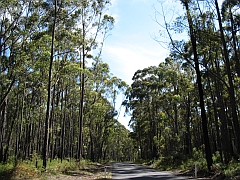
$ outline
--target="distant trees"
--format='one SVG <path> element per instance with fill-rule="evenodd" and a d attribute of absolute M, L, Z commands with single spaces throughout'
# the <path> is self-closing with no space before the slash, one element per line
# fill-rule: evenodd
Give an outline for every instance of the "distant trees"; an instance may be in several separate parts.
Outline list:
<path fill-rule="evenodd" d="M 57 0 L 41 1 L 12 1 L 0 2 L 0 104 L 0 162 L 6 162 L 11 156 L 15 157 L 15 162 L 22 159 L 29 159 L 33 155 L 43 157 L 43 167 L 46 168 L 48 160 L 70 158 L 80 159 L 85 158 L 95 161 L 106 160 L 129 160 L 133 157 L 130 152 L 133 147 L 127 131 L 115 118 L 118 112 L 115 112 L 113 100 L 118 93 L 123 93 L 128 86 L 125 82 L 111 74 L 108 65 L 102 62 L 101 57 L 102 46 L 108 33 L 113 27 L 114 19 L 105 13 L 110 3 L 109 1 L 61 1 Z"/>
<path fill-rule="evenodd" d="M 132 115 L 130 123 L 133 130 L 132 136 L 137 140 L 140 151 L 140 157 L 143 159 L 153 159 L 162 156 L 167 156 L 177 151 L 181 151 L 191 153 L 192 141 L 188 139 L 190 135 L 190 115 L 192 108 L 190 102 L 194 104 L 194 101 L 189 101 L 195 95 L 194 86 L 191 81 L 193 77 L 189 77 L 193 72 L 189 70 L 188 72 L 181 72 L 181 68 L 180 63 L 176 64 L 172 59 L 168 58 L 165 63 L 160 63 L 158 67 L 150 67 L 136 72 L 133 78 L 134 81 L 128 94 L 128 103 L 126 103 L 127 107 L 132 111 Z M 186 129 L 183 132 L 182 129 Z"/>
<path fill-rule="evenodd" d="M 137 71 L 133 77 L 133 82 L 130 89 L 126 93 L 128 98 L 124 103 L 132 115 L 130 123 L 133 129 L 132 136 L 139 150 L 139 156 L 144 159 L 153 159 L 161 156 L 165 157 L 170 156 L 179 157 L 179 155 L 184 154 L 191 156 L 194 149 L 200 150 L 205 152 L 209 171 L 213 163 L 212 154 L 219 153 L 221 158 L 221 162 L 228 164 L 231 159 L 235 159 L 239 157 L 239 109 L 238 111 L 239 95 L 238 91 L 239 85 L 239 77 L 238 73 L 239 61 L 238 57 L 239 51 L 239 24 L 237 19 L 239 16 L 239 1 L 224 1 L 220 10 L 217 1 L 180 1 L 186 11 L 184 16 L 178 18 L 171 24 L 165 23 L 165 27 L 170 38 L 170 54 L 167 59 L 157 67 L 150 67 Z M 177 41 L 173 39 L 171 32 L 179 32 L 179 24 L 183 28 L 180 32 L 186 31 L 189 36 L 189 40 Z"/>
<path fill-rule="evenodd" d="M 185 10 L 185 14 L 175 20 L 173 24 L 164 23 L 170 39 L 170 55 L 158 66 L 151 66 L 135 72 L 131 88 L 122 80 L 110 74 L 109 66 L 101 60 L 101 54 L 104 41 L 108 33 L 113 27 L 114 19 L 105 13 L 111 2 L 103 0 L 65 1 L 56 0 L 42 1 L 20 1 L 12 0 L 0 2 L 0 139 L 0 162 L 6 162 L 11 156 L 15 158 L 15 163 L 22 159 L 29 159 L 32 155 L 43 158 L 43 167 L 46 168 L 48 160 L 70 158 L 80 159 L 85 158 L 93 161 L 112 160 L 120 161 L 125 160 L 133 160 L 137 156 L 142 159 L 150 160 L 162 157 L 172 157 L 176 160 L 186 156 L 191 157 L 195 151 L 205 152 L 208 169 L 213 165 L 212 154 L 219 154 L 221 163 L 227 164 L 233 159 L 238 159 L 240 154 L 239 113 L 239 79 L 240 73 L 239 52 L 239 1 L 231 0 L 225 0 L 220 8 L 217 1 L 179 1 Z M 125 92 L 127 98 L 123 103 L 131 117 L 130 124 L 133 131 L 131 133 L 116 120 L 115 101 L 117 94 Z M 189 39 L 180 41 L 174 40 L 171 34 L 173 32 L 187 32 Z"/>

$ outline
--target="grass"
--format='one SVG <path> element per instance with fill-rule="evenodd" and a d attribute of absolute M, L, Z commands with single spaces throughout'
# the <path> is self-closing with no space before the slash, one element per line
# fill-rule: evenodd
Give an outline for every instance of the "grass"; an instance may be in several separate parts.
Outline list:
<path fill-rule="evenodd" d="M 5 164 L 0 164 L 0 179 L 3 180 L 9 180 L 36 179 L 48 179 L 49 176 L 59 176 L 63 175 L 70 176 L 98 176 L 98 179 L 102 179 L 106 178 L 105 176 L 107 175 L 107 179 L 111 176 L 110 172 L 105 175 L 104 171 L 104 166 L 100 164 L 91 162 L 86 160 L 82 160 L 81 162 L 78 162 L 74 159 L 66 159 L 61 162 L 60 159 L 55 159 L 50 162 L 49 160 L 46 170 L 42 168 L 42 160 L 38 160 L 36 164 L 36 160 L 30 160 L 18 162 L 18 163 L 15 167 L 13 162 L 3 163 Z"/>

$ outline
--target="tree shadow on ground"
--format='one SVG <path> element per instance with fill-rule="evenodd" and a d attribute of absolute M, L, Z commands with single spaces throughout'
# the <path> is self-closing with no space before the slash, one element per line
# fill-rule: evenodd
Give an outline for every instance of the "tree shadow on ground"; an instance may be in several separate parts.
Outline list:
<path fill-rule="evenodd" d="M 158 180 L 156 179 L 163 180 L 184 180 L 191 179 L 188 177 L 184 177 L 176 176 L 172 173 L 161 171 L 145 166 L 138 165 L 125 163 L 117 163 L 114 165 L 113 172 L 113 179 L 120 179 L 139 180 Z"/>
<path fill-rule="evenodd" d="M 112 169 L 111 165 L 91 164 L 93 165 L 91 165 L 86 168 L 80 168 L 79 170 L 73 171 L 66 171 L 61 174 L 63 174 L 68 176 L 83 177 L 95 176 L 99 178 L 97 179 L 103 180 L 105 179 L 106 180 L 110 178 L 101 178 L 102 175 L 104 177 L 105 170 L 107 174 L 111 173 Z"/>

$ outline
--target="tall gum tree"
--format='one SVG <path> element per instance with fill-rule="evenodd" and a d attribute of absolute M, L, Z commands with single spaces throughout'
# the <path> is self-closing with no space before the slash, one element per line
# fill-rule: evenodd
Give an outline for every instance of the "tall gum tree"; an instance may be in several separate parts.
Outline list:
<path fill-rule="evenodd" d="M 77 146 L 79 131 L 78 125 L 80 96 L 79 90 L 80 80 L 80 74 L 84 73 L 85 77 L 84 106 L 84 127 L 83 131 L 84 135 L 83 143 L 84 157 L 88 158 L 93 154 L 99 160 L 112 158 L 120 160 L 132 144 L 124 140 L 128 131 L 113 118 L 116 116 L 113 106 L 115 97 L 118 89 L 124 87 L 118 78 L 112 77 L 109 71 L 101 71 L 100 69 L 105 69 L 105 64 L 91 57 L 92 49 L 99 50 L 98 58 L 100 58 L 100 54 L 102 43 L 95 43 L 101 39 L 105 39 L 106 32 L 111 29 L 113 22 L 113 18 L 101 12 L 101 22 L 98 18 L 86 20 L 85 52 L 86 60 L 85 72 L 79 67 L 79 63 L 82 59 L 76 49 L 81 49 L 83 40 L 82 36 L 81 15 L 78 4 L 84 1 L 57 1 L 57 24 L 55 28 L 55 39 L 52 38 L 52 34 L 54 15 L 54 1 L 10 1 L 1 1 L 1 12 L 11 10 L 9 15 L 1 14 L 4 20 L 1 19 L 1 33 L 5 34 L 1 40 L 1 44 L 3 49 L 1 57 L 1 93 L 2 98 L 7 91 L 14 79 L 9 75 L 12 74 L 17 78 L 10 90 L 7 96 L 6 102 L 1 110 L 1 119 L 0 124 L 1 130 L 1 159 L 8 160 L 9 157 L 15 155 L 15 159 L 25 159 L 34 154 L 37 167 L 39 155 L 43 155 L 46 146 L 50 161 L 56 157 L 63 159 L 66 157 L 73 158 L 77 157 Z M 48 92 L 49 68 L 51 56 L 51 49 L 54 49 L 54 58 L 52 66 L 51 91 L 50 103 L 47 106 Z M 92 147 L 92 152 L 85 151 L 90 146 L 88 130 L 89 118 L 92 118 L 91 134 L 97 137 Z M 98 76 L 101 81 L 99 91 L 96 92 L 93 85 Z M 89 9 L 98 5 L 101 10 L 103 1 L 97 1 L 85 11 L 90 13 Z M 45 135 L 44 133 L 46 123 L 48 125 L 48 146 L 44 141 Z M 98 72 L 93 73 L 89 66 L 92 61 L 100 68 L 94 69 Z M 11 58 L 2 57 L 7 54 L 6 52 L 11 52 Z M 21 13 L 22 7 L 17 4 L 19 3 L 24 6 L 25 12 Z M 50 111 L 50 119 L 46 122 L 46 117 Z M 99 98 L 96 104 L 94 102 L 95 96 Z M 50 109 L 47 114 L 46 109 L 50 104 Z M 99 30 L 96 37 L 95 30 Z M 115 141 L 118 137 L 117 147 Z M 122 133 L 117 131 L 123 129 Z M 92 101 L 93 105 L 88 106 Z M 54 43 L 54 48 L 50 47 Z M 7 66 L 8 71 L 4 71 Z M 97 94 L 96 96 L 90 94 Z"/>
<path fill-rule="evenodd" d="M 238 12 L 239 8 L 238 4 L 239 2 L 235 0 L 224 0 L 222 4 L 221 15 L 222 13 L 222 22 L 227 24 L 227 28 L 231 33 L 232 37 L 232 41 L 233 51 L 232 58 L 235 62 L 235 70 L 239 78 L 240 76 L 240 67 L 238 47 L 238 39 L 237 34 L 239 25 L 239 14 Z"/>
<path fill-rule="evenodd" d="M 104 14 L 110 4 L 111 3 L 107 0 L 96 1 L 98 0 L 91 1 L 89 0 L 84 0 L 79 3 L 79 9 L 80 15 L 79 20 L 80 24 L 80 28 L 78 32 L 80 32 L 79 50 L 80 56 L 80 66 L 83 70 L 80 76 L 81 81 L 80 90 L 79 124 L 78 150 L 77 157 L 80 161 L 82 159 L 83 143 L 83 132 L 84 110 L 84 93 L 86 77 L 85 71 L 86 67 L 86 63 L 87 59 L 93 56 L 89 54 L 99 45 L 97 41 L 100 36 L 101 39 L 101 32 L 105 35 L 112 27 L 114 20 L 113 18 L 105 14 Z"/>
<path fill-rule="evenodd" d="M 134 131 L 131 134 L 132 138 L 135 140 L 139 158 L 148 159 L 148 160 L 160 157 L 178 156 L 186 145 L 191 149 L 191 141 L 185 137 L 187 133 L 190 139 L 193 126 L 190 127 L 190 123 L 186 124 L 185 119 L 189 117 L 188 122 L 192 121 L 189 116 L 191 105 L 186 105 L 188 100 L 185 96 L 190 96 L 191 91 L 193 91 L 193 85 L 186 75 L 187 74 L 180 67 L 180 63 L 174 61 L 170 58 L 166 58 L 166 62 L 160 63 L 158 67 L 153 66 L 136 71 L 133 77 L 133 82 L 130 89 L 126 91 L 127 95 L 127 100 L 123 103 L 131 112 L 131 119 L 129 123 Z M 188 140 L 185 144 L 183 143 L 184 139 Z M 177 104 L 178 111 L 176 112 L 176 106 Z M 185 106 L 189 106 L 186 109 Z M 185 134 L 185 128 L 187 132 Z"/>
<path fill-rule="evenodd" d="M 6 110 L 9 101 L 7 101 L 9 95 L 14 87 L 15 86 L 20 86 L 22 77 L 27 76 L 23 66 L 27 64 L 25 60 L 30 57 L 21 50 L 24 48 L 31 33 L 27 32 L 31 30 L 31 25 L 27 26 L 27 22 L 24 18 L 24 14 L 27 18 L 31 2 L 15 1 L 2 1 L 0 4 L 0 9 L 1 13 L 0 18 L 0 63 L 0 100 L 0 127 L 1 131 L 0 140 L 0 162 L 4 155 L 4 159 L 8 159 L 6 157 L 8 153 L 9 145 L 8 140 L 11 140 L 7 137 L 12 133 L 12 128 L 6 128 L 9 120 L 10 122 L 10 118 L 6 119 L 6 117 L 12 117 L 11 113 L 6 115 L 7 111 Z M 18 107 L 12 113 L 18 114 Z M 2 157 L 3 148 L 4 150 L 4 154 Z M 16 121 L 12 122 L 16 124 Z M 30 18 L 29 23 L 31 24 Z"/>
<path fill-rule="evenodd" d="M 195 32 L 193 25 L 194 25 L 193 22 L 190 11 L 189 6 L 190 1 L 188 0 L 182 0 L 181 2 L 185 8 L 188 22 L 190 34 L 190 39 L 192 44 L 193 52 L 194 63 L 194 67 L 196 71 L 197 79 L 198 90 L 199 94 L 200 106 L 201 110 L 202 126 L 203 135 L 205 147 L 205 152 L 207 163 L 208 169 L 210 172 L 213 161 L 212 158 L 212 154 L 210 145 L 208 132 L 207 119 L 205 108 L 204 97 L 202 84 L 201 75 L 199 67 L 199 63 L 197 49 L 196 35 Z"/>
<path fill-rule="evenodd" d="M 228 87 L 230 101 L 231 107 L 232 117 L 233 121 L 233 125 L 236 141 L 236 147 L 235 145 L 237 155 L 239 155 L 240 153 L 240 135 L 239 131 L 240 131 L 239 123 L 237 111 L 236 95 L 234 87 L 233 80 L 234 80 L 232 75 L 230 62 L 229 57 L 229 55 L 226 42 L 223 28 L 222 19 L 220 12 L 219 6 L 217 0 L 214 0 L 217 13 L 217 16 L 219 27 L 221 37 L 221 41 L 223 49 L 222 53 L 226 64 L 226 68 L 228 80 L 229 88 Z"/>
<path fill-rule="evenodd" d="M 54 0 L 54 12 L 52 29 L 51 40 L 51 52 L 50 57 L 49 68 L 48 73 L 49 71 L 48 78 L 48 87 L 47 92 L 48 90 L 47 103 L 46 116 L 45 120 L 44 137 L 42 154 L 43 156 L 43 168 L 46 169 L 48 160 L 48 156 L 49 140 L 49 123 L 51 116 L 51 111 L 52 93 L 52 77 L 54 54 L 54 48 L 55 36 L 55 32 L 57 17 L 57 6 L 58 0 Z"/>

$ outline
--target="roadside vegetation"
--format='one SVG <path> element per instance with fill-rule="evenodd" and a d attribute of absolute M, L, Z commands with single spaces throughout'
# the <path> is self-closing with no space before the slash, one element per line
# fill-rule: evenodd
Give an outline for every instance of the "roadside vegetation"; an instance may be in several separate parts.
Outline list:
<path fill-rule="evenodd" d="M 159 26 L 160 31 L 159 36 L 155 36 L 155 40 L 162 45 L 167 45 L 170 51 L 169 56 L 165 58 L 165 62 L 161 62 L 156 66 L 151 66 L 137 70 L 133 76 L 131 86 L 126 92 L 126 101 L 123 103 L 131 116 L 130 125 L 132 129 L 131 136 L 134 141 L 135 152 L 138 158 L 162 170 L 167 170 L 178 169 L 193 176 L 195 168 L 195 163 L 198 167 L 198 175 L 215 178 L 228 179 L 239 179 L 240 155 L 240 111 L 239 107 L 240 101 L 240 93 L 239 89 L 240 79 L 240 65 L 239 53 L 240 25 L 239 16 L 240 2 L 235 0 L 225 0 L 221 2 L 217 0 L 192 1 L 190 0 L 179 0 L 178 2 L 183 13 L 180 15 L 176 15 L 177 10 L 172 7 L 167 8 L 168 3 L 163 1 L 159 3 L 159 8 L 156 8 L 156 14 L 155 19 Z"/>
<path fill-rule="evenodd" d="M 195 177 L 195 168 L 197 168 L 197 177 L 199 178 L 220 179 L 231 179 L 235 180 L 236 179 L 240 179 L 240 164 L 238 160 L 234 160 L 230 161 L 227 165 L 223 163 L 221 163 L 220 159 L 220 155 L 217 151 L 217 153 L 213 155 L 213 165 L 211 171 L 208 171 L 207 164 L 206 160 L 203 153 L 199 151 L 194 150 L 193 156 L 191 157 L 187 156 L 183 154 L 177 153 L 171 156 L 165 157 L 161 157 L 158 159 L 151 161 L 138 161 L 138 163 L 143 164 L 162 171 L 169 171 L 173 172 L 178 175 L 191 177 Z"/>
<path fill-rule="evenodd" d="M 103 45 L 114 25 L 114 18 L 106 13 L 112 3 L 108 0 L 68 0 L 64 1 L 56 0 L 6 0 L 0 2 L 0 164 L 0 179 L 27 179 L 55 177 L 59 175 L 94 176 L 98 179 L 98 173 L 102 172 L 103 165 L 90 162 L 129 161 L 134 161 L 138 159 L 161 170 L 169 170 L 178 169 L 180 173 L 184 173 L 193 176 L 196 164 L 199 175 L 215 178 L 236 179 L 240 178 L 240 165 L 239 161 L 240 153 L 240 55 L 240 0 L 223 0 L 221 4 L 216 0 L 182 0 L 176 1 L 184 11 L 173 18 L 171 22 L 167 22 L 165 1 L 160 2 L 160 8 L 156 10 L 156 22 L 160 25 L 159 36 L 155 40 L 162 45 L 166 45 L 169 50 L 169 56 L 157 66 L 150 66 L 138 70 L 133 74 L 131 86 L 111 73 L 109 65 L 105 63 L 101 56 Z M 126 109 L 125 114 L 131 117 L 129 124 L 132 132 L 117 121 L 121 109 L 116 106 L 117 98 L 123 95 L 122 104 Z"/>
<path fill-rule="evenodd" d="M 4 164 L 0 164 L 0 180 L 20 180 L 27 179 L 31 180 L 31 179 L 35 180 L 60 179 L 67 179 L 71 180 L 77 177 L 83 179 L 102 179 L 111 178 L 111 166 L 106 164 L 95 163 L 85 160 L 80 161 L 82 162 L 77 162 L 76 159 L 66 159 L 62 161 L 62 163 L 60 159 L 55 159 L 48 163 L 48 167 L 45 169 L 41 167 L 42 159 L 37 164 L 35 160 L 28 160 L 20 162 L 15 166 L 13 162 L 8 162 Z"/>

